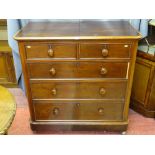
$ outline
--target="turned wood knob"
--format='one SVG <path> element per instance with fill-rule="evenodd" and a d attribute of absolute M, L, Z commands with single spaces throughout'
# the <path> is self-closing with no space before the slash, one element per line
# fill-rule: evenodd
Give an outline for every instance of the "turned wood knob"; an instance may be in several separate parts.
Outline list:
<path fill-rule="evenodd" d="M 54 76 L 56 73 L 56 72 L 55 68 L 51 68 L 49 72 L 50 72 L 50 74 Z"/>
<path fill-rule="evenodd" d="M 99 91 L 100 95 L 104 95 L 106 92 L 107 91 L 103 88 L 99 88 L 101 89 Z"/>
<path fill-rule="evenodd" d="M 76 103 L 77 107 L 81 106 L 80 105 L 80 103 Z"/>
<path fill-rule="evenodd" d="M 107 69 L 103 67 L 102 67 L 100 72 L 102 76 L 103 75 L 106 75 L 107 73 Z"/>
<path fill-rule="evenodd" d="M 102 49 L 102 56 L 104 57 L 108 56 L 108 49 Z"/>
<path fill-rule="evenodd" d="M 104 109 L 103 108 L 99 108 L 98 111 L 100 115 L 103 115 L 104 113 Z"/>
<path fill-rule="evenodd" d="M 48 50 L 48 54 L 51 58 L 52 57 L 54 56 L 54 52 L 52 48 L 51 49 L 51 45 Z"/>
<path fill-rule="evenodd" d="M 58 115 L 59 113 L 59 108 L 54 108 L 53 111 L 53 115 Z"/>
<path fill-rule="evenodd" d="M 56 88 L 53 88 L 52 91 L 52 95 L 56 95 L 57 93 L 57 92 Z"/>

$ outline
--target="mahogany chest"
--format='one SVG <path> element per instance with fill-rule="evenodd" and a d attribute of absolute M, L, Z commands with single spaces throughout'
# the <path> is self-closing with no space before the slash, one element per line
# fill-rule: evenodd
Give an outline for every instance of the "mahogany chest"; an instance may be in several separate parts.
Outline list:
<path fill-rule="evenodd" d="M 97 130 L 120 131 L 124 131 L 127 129 L 128 121 L 129 102 L 131 90 L 138 41 L 142 36 L 126 21 L 110 21 L 88 20 L 75 20 L 76 21 L 40 22 L 31 22 L 13 37 L 18 41 L 26 88 L 26 93 L 28 98 L 31 117 L 31 128 L 34 130 L 45 129 L 80 130 Z"/>

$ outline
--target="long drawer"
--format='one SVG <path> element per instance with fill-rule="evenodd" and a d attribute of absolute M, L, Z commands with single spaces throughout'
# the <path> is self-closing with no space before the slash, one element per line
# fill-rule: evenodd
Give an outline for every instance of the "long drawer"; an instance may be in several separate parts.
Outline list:
<path fill-rule="evenodd" d="M 32 58 L 30 59 L 43 58 L 69 58 L 76 59 L 77 55 L 77 45 L 75 44 L 46 44 L 40 43 L 42 44 L 28 44 L 25 46 L 26 56 L 27 59 Z"/>
<path fill-rule="evenodd" d="M 56 120 L 101 120 L 107 121 L 118 120 L 122 120 L 123 110 L 124 104 L 120 102 L 113 101 L 109 102 L 97 101 L 98 100 L 94 101 L 54 101 L 49 103 L 39 102 L 34 103 L 35 118 L 39 121 Z"/>
<path fill-rule="evenodd" d="M 126 90 L 126 82 L 83 82 L 79 83 L 75 82 L 44 82 L 40 83 L 32 83 L 31 86 L 32 98 L 35 99 L 54 99 L 59 98 L 57 99 L 70 98 L 74 98 L 89 99 L 93 98 L 100 99 L 123 99 L 125 98 Z"/>
<path fill-rule="evenodd" d="M 84 44 L 80 44 L 80 58 L 83 59 L 89 58 L 96 59 L 101 58 L 99 59 L 108 58 L 130 58 L 130 56 L 131 44 L 126 44 L 124 43 L 118 44 L 112 43 L 114 44 L 96 44 L 82 43 Z"/>
<path fill-rule="evenodd" d="M 31 78 L 126 78 L 127 73 L 128 63 L 126 62 L 52 62 L 50 63 L 30 63 L 28 64 L 29 76 Z"/>

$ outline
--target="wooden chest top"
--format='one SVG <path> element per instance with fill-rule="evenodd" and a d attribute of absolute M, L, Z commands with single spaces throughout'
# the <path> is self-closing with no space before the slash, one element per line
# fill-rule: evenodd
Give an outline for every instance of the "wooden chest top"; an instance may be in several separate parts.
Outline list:
<path fill-rule="evenodd" d="M 41 22 L 30 22 L 21 30 L 17 34 L 14 38 L 17 40 L 69 40 L 74 39 L 72 40 L 91 39 L 140 39 L 141 37 L 140 33 L 133 28 L 128 21 L 111 21 L 91 20 L 71 20 L 71 21 Z"/>

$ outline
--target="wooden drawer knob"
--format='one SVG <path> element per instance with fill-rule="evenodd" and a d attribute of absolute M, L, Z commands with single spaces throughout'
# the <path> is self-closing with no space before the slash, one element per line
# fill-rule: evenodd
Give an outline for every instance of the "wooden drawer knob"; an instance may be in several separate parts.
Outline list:
<path fill-rule="evenodd" d="M 102 76 L 103 75 L 106 75 L 107 73 L 107 69 L 103 67 L 102 67 L 100 72 Z"/>
<path fill-rule="evenodd" d="M 56 72 L 55 68 L 51 68 L 49 72 L 50 72 L 50 74 L 54 76 L 56 73 Z"/>
<path fill-rule="evenodd" d="M 53 88 L 52 91 L 52 95 L 56 95 L 57 93 L 57 92 L 56 88 Z"/>
<path fill-rule="evenodd" d="M 98 113 L 101 115 L 105 114 L 104 113 L 104 108 L 98 108 Z"/>
<path fill-rule="evenodd" d="M 58 115 L 59 113 L 59 108 L 54 108 L 53 111 L 53 115 Z"/>
<path fill-rule="evenodd" d="M 76 103 L 76 106 L 79 107 L 80 105 L 80 103 Z"/>
<path fill-rule="evenodd" d="M 52 57 L 54 56 L 54 52 L 52 48 L 51 49 L 51 45 L 48 50 L 48 54 L 51 58 Z"/>
<path fill-rule="evenodd" d="M 102 49 L 102 56 L 104 57 L 108 56 L 108 49 Z"/>
<path fill-rule="evenodd" d="M 101 89 L 99 91 L 100 95 L 104 95 L 106 92 L 107 91 L 103 88 L 99 88 Z"/>

